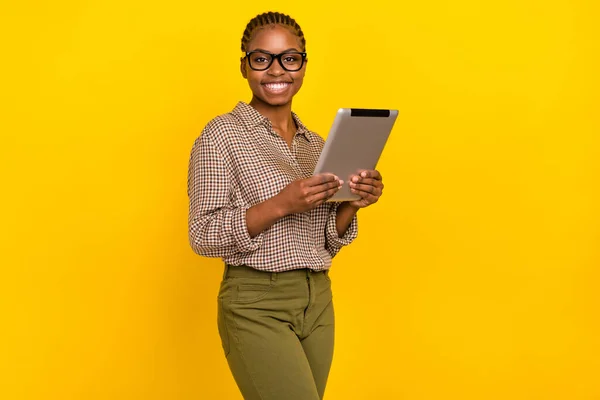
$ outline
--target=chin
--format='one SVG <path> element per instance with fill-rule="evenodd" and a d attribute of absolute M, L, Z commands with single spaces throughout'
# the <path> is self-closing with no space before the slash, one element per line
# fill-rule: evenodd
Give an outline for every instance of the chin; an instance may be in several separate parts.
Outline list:
<path fill-rule="evenodd" d="M 270 98 L 267 96 L 257 96 L 261 102 L 265 103 L 267 105 L 275 107 L 287 105 L 287 104 L 291 103 L 292 99 L 291 97 L 289 98 Z"/>
<path fill-rule="evenodd" d="M 291 103 L 291 99 L 286 99 L 288 100 L 281 100 L 273 101 L 269 102 L 270 105 L 275 106 L 283 106 L 288 104 Z"/>

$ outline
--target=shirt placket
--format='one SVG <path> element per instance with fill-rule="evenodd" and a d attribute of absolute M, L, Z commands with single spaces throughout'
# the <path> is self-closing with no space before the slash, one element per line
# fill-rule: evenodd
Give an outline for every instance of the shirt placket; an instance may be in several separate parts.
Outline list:
<path fill-rule="evenodd" d="M 297 152 L 298 146 L 297 142 L 298 134 L 295 134 L 293 139 L 291 148 L 281 136 L 275 132 L 271 128 L 272 134 L 276 135 L 278 140 L 279 146 L 287 159 L 289 164 L 293 169 L 296 178 L 301 178 L 302 174 L 297 158 Z"/>
<path fill-rule="evenodd" d="M 291 155 L 292 155 L 295 168 L 299 177 L 303 177 L 303 174 L 297 161 L 297 156 L 299 135 L 295 134 L 292 142 Z M 310 241 L 310 251 L 312 255 L 315 259 L 319 259 L 319 255 L 317 249 L 315 241 Z M 312 220 L 312 212 L 307 212 L 302 214 L 307 224 L 312 228 L 313 223 Z"/>
<path fill-rule="evenodd" d="M 297 178 L 302 178 L 304 177 L 299 165 L 297 156 L 299 135 L 300 134 L 296 133 L 293 138 L 291 148 L 287 144 L 281 136 L 277 135 L 279 137 L 281 146 L 284 153 L 288 159 L 291 166 L 292 166 Z M 306 212 L 301 214 L 306 224 L 312 228 L 312 217 L 310 212 Z M 310 251 L 313 258 L 319 259 L 318 251 L 317 251 L 315 242 L 311 242 L 309 251 Z"/>
<path fill-rule="evenodd" d="M 297 157 L 298 143 L 297 144 L 298 134 L 295 134 L 293 139 L 290 153 L 292 162 L 297 171 L 297 173 L 300 173 L 300 170 Z"/>

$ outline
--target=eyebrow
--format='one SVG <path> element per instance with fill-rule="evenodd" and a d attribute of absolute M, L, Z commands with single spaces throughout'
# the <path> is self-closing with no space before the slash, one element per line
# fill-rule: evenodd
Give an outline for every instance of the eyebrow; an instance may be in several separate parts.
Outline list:
<path fill-rule="evenodd" d="M 272 54 L 277 54 L 261 48 L 258 48 L 250 51 L 258 51 L 267 53 Z M 302 52 L 296 48 L 289 48 L 285 50 L 280 53 L 284 53 L 293 51 L 298 52 Z"/>

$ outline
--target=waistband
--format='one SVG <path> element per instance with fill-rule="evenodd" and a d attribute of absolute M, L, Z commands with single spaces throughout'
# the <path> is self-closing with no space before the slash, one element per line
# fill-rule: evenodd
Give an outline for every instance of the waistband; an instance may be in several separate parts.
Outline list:
<path fill-rule="evenodd" d="M 325 270 L 317 271 L 306 268 L 297 269 L 280 272 L 261 271 L 251 267 L 243 265 L 239 266 L 236 266 L 225 264 L 223 278 L 224 279 L 232 277 L 247 278 L 264 278 L 269 277 L 273 280 L 280 279 L 294 279 L 319 275 L 323 275 L 328 276 L 329 270 Z"/>

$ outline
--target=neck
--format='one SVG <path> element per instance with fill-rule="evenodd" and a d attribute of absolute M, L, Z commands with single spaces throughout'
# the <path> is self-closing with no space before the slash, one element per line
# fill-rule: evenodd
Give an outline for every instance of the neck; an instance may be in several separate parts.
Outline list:
<path fill-rule="evenodd" d="M 296 127 L 291 112 L 292 105 L 291 101 L 285 104 L 276 106 L 270 105 L 253 96 L 251 103 L 248 103 L 255 108 L 259 113 L 268 118 L 276 131 L 285 138 L 292 137 L 295 133 Z"/>

